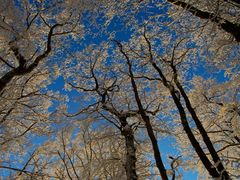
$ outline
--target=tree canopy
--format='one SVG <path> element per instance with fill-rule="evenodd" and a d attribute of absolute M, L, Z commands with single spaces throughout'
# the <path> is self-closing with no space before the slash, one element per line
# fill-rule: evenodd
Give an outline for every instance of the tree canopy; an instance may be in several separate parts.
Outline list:
<path fill-rule="evenodd" d="M 0 179 L 125 179 L 129 180 L 146 179 L 226 179 L 238 179 L 240 159 L 240 109 L 239 103 L 240 67 L 240 2 L 236 0 L 215 0 L 211 1 L 185 0 L 158 0 L 154 1 L 142 0 L 127 0 L 121 1 L 99 0 L 90 1 L 86 0 L 0 0 L 0 157 Z M 190 174 L 195 171 L 196 177 Z"/>

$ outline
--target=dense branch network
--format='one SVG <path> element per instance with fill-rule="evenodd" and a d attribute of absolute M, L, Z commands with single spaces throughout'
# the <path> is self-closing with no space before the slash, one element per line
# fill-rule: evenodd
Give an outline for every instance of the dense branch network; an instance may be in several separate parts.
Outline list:
<path fill-rule="evenodd" d="M 215 23 L 222 29 L 230 34 L 235 38 L 237 42 L 240 42 L 240 24 L 231 22 L 223 18 L 222 18 L 215 14 L 210 12 L 204 11 L 201 10 L 194 7 L 194 6 L 183 1 L 175 0 L 166 0 L 169 2 L 177 6 L 184 8 L 184 9 L 192 14 L 197 17 L 211 21 Z M 240 4 L 239 1 L 234 1 L 239 4 Z"/>

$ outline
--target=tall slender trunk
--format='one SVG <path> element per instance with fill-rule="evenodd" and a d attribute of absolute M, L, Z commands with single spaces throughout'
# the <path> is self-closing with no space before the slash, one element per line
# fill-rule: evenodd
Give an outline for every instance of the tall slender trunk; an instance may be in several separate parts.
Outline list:
<path fill-rule="evenodd" d="M 168 180 L 168 178 L 165 167 L 162 160 L 160 151 L 158 145 L 157 140 L 154 133 L 152 126 L 150 122 L 149 115 L 148 117 L 142 105 L 138 92 L 137 86 L 133 77 L 132 71 L 130 70 L 131 81 L 133 89 L 135 96 L 136 101 L 139 109 L 140 114 L 142 118 L 145 123 L 147 129 L 148 135 L 151 141 L 154 153 L 154 157 L 156 162 L 156 164 L 159 170 L 162 180 Z M 130 62 L 129 65 L 131 68 Z"/>
<path fill-rule="evenodd" d="M 174 79 L 175 83 L 177 86 L 180 92 L 184 99 L 186 106 L 194 121 L 203 139 L 203 140 L 207 147 L 214 162 L 217 166 L 217 168 L 220 174 L 222 174 L 222 175 L 224 179 L 230 179 L 228 172 L 227 172 L 222 163 L 214 147 L 212 142 L 209 137 L 206 131 L 198 117 L 190 102 L 190 101 L 185 91 L 180 83 L 177 78 L 177 74 L 176 74 Z"/>
<path fill-rule="evenodd" d="M 210 161 L 203 150 L 192 132 L 187 120 L 186 114 L 184 109 L 179 100 L 175 94 L 173 90 L 170 90 L 170 92 L 177 107 L 180 115 L 181 122 L 183 126 L 184 130 L 186 133 L 192 145 L 195 150 L 195 151 L 198 155 L 201 161 L 209 173 L 213 178 L 219 178 L 220 176 L 220 175 Z"/>
<path fill-rule="evenodd" d="M 168 178 L 165 167 L 164 166 L 161 156 L 157 141 L 156 137 L 155 137 L 153 129 L 148 116 L 147 115 L 144 119 L 148 134 L 149 137 L 151 141 L 154 153 L 154 157 L 158 168 L 160 172 L 160 174 L 162 178 L 162 180 L 167 180 Z"/>
<path fill-rule="evenodd" d="M 205 130 L 202 125 L 200 121 L 196 121 L 203 132 L 204 137 L 210 144 L 209 148 L 213 151 L 213 153 L 214 159 L 215 164 L 219 163 L 217 169 L 214 167 L 208 158 L 198 142 L 189 125 L 186 115 L 185 110 L 180 100 L 180 93 L 178 98 L 175 88 L 172 83 L 168 81 L 162 71 L 154 61 L 153 58 L 151 42 L 149 40 L 146 35 L 146 30 L 145 30 L 143 35 L 148 45 L 149 55 L 149 61 L 154 69 L 158 72 L 159 76 L 160 77 L 163 84 L 169 91 L 179 112 L 182 125 L 191 143 L 199 157 L 202 162 L 207 170 L 213 178 L 219 178 L 223 172 L 223 178 L 229 179 L 229 176 L 222 165 L 217 153 L 214 153 L 214 151 L 216 152 Z M 180 92 L 184 98 L 187 107 L 191 114 L 193 118 L 194 119 L 199 120 L 196 115 L 194 110 L 191 106 L 190 102 L 181 85 L 178 81 L 177 76 L 177 71 L 172 58 L 170 66 L 172 69 L 174 74 L 173 75 L 174 81 L 180 91 Z"/>
<path fill-rule="evenodd" d="M 179 112 L 182 125 L 183 125 L 184 130 L 186 133 L 192 145 L 199 157 L 201 161 L 209 173 L 213 178 L 219 178 L 220 176 L 220 175 L 216 169 L 212 164 L 204 152 L 194 135 L 188 123 L 185 111 L 180 101 L 176 95 L 174 86 L 170 85 L 161 70 L 157 65 L 151 58 L 150 61 L 150 62 L 159 75 L 162 80 L 163 84 L 169 91 Z"/>

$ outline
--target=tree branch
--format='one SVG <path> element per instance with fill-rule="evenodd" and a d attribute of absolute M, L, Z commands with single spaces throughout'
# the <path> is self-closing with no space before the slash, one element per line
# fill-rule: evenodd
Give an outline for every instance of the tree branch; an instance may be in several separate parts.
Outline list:
<path fill-rule="evenodd" d="M 235 39 L 238 42 L 240 42 L 240 24 L 236 24 L 231 22 L 216 15 L 216 14 L 200 10 L 189 4 L 185 2 L 177 0 L 166 0 L 170 3 L 183 8 L 187 11 L 194 15 L 194 16 L 198 17 L 202 19 L 206 19 L 218 24 L 218 26 L 226 32 L 231 34 Z M 232 0 L 235 2 L 239 4 L 239 0 Z"/>

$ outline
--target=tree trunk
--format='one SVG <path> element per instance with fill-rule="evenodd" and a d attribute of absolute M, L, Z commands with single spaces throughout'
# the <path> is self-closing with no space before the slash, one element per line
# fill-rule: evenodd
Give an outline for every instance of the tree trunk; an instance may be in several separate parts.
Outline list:
<path fill-rule="evenodd" d="M 138 179 L 136 171 L 136 149 L 134 143 L 134 134 L 132 129 L 128 124 L 124 124 L 126 125 L 122 128 L 122 135 L 123 135 L 125 139 L 126 151 L 126 162 L 125 167 L 127 178 L 127 180 L 136 180 Z"/>
<path fill-rule="evenodd" d="M 162 179 L 163 180 L 168 180 L 168 176 L 167 175 L 166 170 L 163 163 L 160 152 L 157 141 L 156 137 L 155 137 L 153 129 L 148 116 L 146 116 L 144 121 L 145 121 L 146 126 L 148 134 L 148 135 L 150 138 L 152 145 L 154 153 L 154 157 L 158 168 L 160 172 Z"/>
<path fill-rule="evenodd" d="M 179 112 L 180 117 L 182 125 L 191 143 L 199 157 L 201 161 L 209 173 L 213 178 L 219 178 L 220 176 L 220 175 L 216 169 L 209 160 L 192 132 L 192 131 L 188 123 L 185 111 L 181 103 L 179 98 L 177 97 L 175 93 L 175 89 L 173 85 L 168 84 L 168 82 L 161 70 L 157 65 L 156 63 L 152 61 L 152 57 L 150 60 L 150 61 L 155 70 L 157 71 L 159 75 L 162 80 L 163 84 L 169 91 Z M 150 47 L 150 44 L 148 40 L 149 45 Z"/>
<path fill-rule="evenodd" d="M 220 174 L 222 174 L 224 180 L 225 179 L 230 179 L 228 172 L 227 172 L 222 163 L 214 147 L 212 142 L 209 137 L 206 131 L 198 117 L 190 102 L 190 101 L 182 86 L 178 80 L 176 74 L 175 77 L 175 82 L 180 92 L 183 97 L 186 104 L 186 106 L 194 121 L 203 139 L 203 140 L 207 147 L 215 164 L 217 164 L 217 168 Z"/>
<path fill-rule="evenodd" d="M 177 107 L 180 115 L 181 123 L 183 126 L 184 130 L 186 133 L 191 143 L 195 150 L 195 151 L 198 155 L 201 161 L 209 173 L 213 178 L 219 178 L 220 176 L 216 169 L 209 160 L 208 158 L 202 149 L 200 145 L 192 132 L 192 131 L 187 121 L 186 114 L 184 109 L 180 101 L 175 94 L 173 89 L 170 89 L 170 92 Z"/>

